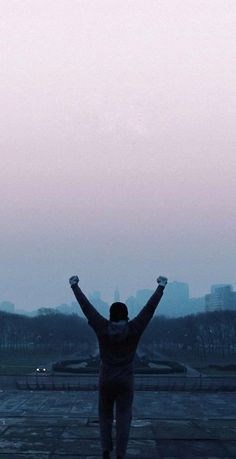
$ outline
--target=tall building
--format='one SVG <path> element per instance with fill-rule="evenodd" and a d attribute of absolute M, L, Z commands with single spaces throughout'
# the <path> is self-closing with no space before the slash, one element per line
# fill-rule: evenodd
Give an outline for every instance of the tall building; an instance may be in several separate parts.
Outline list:
<path fill-rule="evenodd" d="M 127 298 L 126 302 L 127 308 L 128 306 L 128 311 L 129 319 L 133 319 L 137 313 L 138 311 L 137 302 L 135 297 L 133 296 L 131 296 Z"/>
<path fill-rule="evenodd" d="M 89 295 L 89 299 L 92 304 L 98 311 L 101 314 L 106 318 L 110 317 L 109 316 L 109 307 L 108 303 L 104 302 L 101 298 L 101 292 L 97 291 L 94 291 L 93 293 Z"/>
<path fill-rule="evenodd" d="M 205 311 L 205 296 L 201 296 L 203 297 L 191 298 L 189 299 L 189 303 L 188 314 L 193 314 L 200 313 Z"/>
<path fill-rule="evenodd" d="M 167 284 L 166 289 L 165 287 L 165 292 L 158 308 L 158 313 L 166 316 L 173 317 L 177 317 L 186 315 L 192 312 L 190 311 L 189 296 L 189 287 L 187 283 L 174 281 Z"/>
<path fill-rule="evenodd" d="M 213 294 L 217 292 L 217 290 L 222 289 L 224 289 L 226 287 L 230 287 L 231 291 L 232 290 L 232 286 L 229 284 L 225 284 L 221 283 L 223 284 L 213 284 L 211 287 L 211 294 Z"/>
<path fill-rule="evenodd" d="M 141 289 L 136 292 L 136 296 L 130 296 L 126 301 L 127 307 L 128 305 L 129 314 L 129 318 L 131 319 L 135 317 L 141 310 L 145 305 L 150 297 L 153 293 L 153 290 L 145 289 Z"/>
<path fill-rule="evenodd" d="M 187 283 L 179 282 L 171 282 L 166 285 L 165 292 L 157 309 L 155 313 L 171 317 L 177 317 L 186 315 L 192 312 L 190 303 L 189 298 L 189 287 Z M 147 302 L 154 292 L 153 290 L 147 289 L 137 290 L 136 296 L 129 297 L 126 301 L 127 307 L 128 305 L 130 311 L 129 316 L 132 317 L 139 313 L 141 309 Z"/>
<path fill-rule="evenodd" d="M 154 291 L 149 289 L 141 289 L 136 292 L 136 299 L 138 308 L 142 308 L 147 302 L 152 295 Z"/>
<path fill-rule="evenodd" d="M 233 292 L 232 286 L 228 284 L 215 284 L 217 285 L 212 285 L 210 294 L 205 295 L 205 308 L 206 312 L 210 312 L 212 311 L 219 310 L 236 309 L 236 292 Z"/>

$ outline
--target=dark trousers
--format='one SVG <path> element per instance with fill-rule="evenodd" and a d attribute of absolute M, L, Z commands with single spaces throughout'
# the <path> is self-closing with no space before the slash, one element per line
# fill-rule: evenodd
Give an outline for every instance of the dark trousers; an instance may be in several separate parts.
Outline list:
<path fill-rule="evenodd" d="M 116 381 L 107 381 L 100 382 L 99 389 L 99 411 L 100 431 L 101 443 L 103 451 L 107 450 L 111 452 L 113 448 L 112 433 L 112 429 L 114 414 L 114 405 L 116 405 L 116 452 L 117 456 L 125 457 L 128 442 L 130 427 L 132 416 L 132 406 L 134 390 L 133 387 L 133 382 L 127 381 Z"/>

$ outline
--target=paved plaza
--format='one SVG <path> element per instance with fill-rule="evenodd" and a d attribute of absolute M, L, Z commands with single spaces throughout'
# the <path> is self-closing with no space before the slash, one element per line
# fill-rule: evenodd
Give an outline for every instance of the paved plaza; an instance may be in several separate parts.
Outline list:
<path fill-rule="evenodd" d="M 232 392 L 209 393 L 195 392 L 140 392 L 135 394 L 132 425 L 127 455 L 127 459 L 184 458 L 236 458 L 236 393 Z M 101 458 L 97 412 L 97 392 L 70 391 L 33 391 L 8 390 L 0 392 L 0 459 L 16 459 L 20 458 L 33 459 L 57 459 L 61 458 L 72 459 L 96 459 Z"/>

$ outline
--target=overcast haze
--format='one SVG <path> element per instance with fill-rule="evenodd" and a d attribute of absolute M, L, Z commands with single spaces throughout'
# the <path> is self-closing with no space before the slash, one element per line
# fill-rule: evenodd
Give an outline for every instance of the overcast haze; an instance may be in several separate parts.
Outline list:
<path fill-rule="evenodd" d="M 27 309 L 73 301 L 67 278 L 78 272 L 85 292 L 100 290 L 104 299 L 111 301 L 115 286 L 119 287 L 122 300 L 139 288 L 154 288 L 157 275 L 163 274 L 174 280 L 189 282 L 191 296 L 202 295 L 208 291 L 212 283 L 229 282 L 235 286 L 236 172 L 236 26 L 236 2 L 226 0 L 168 0 L 68 1 L 56 0 L 20 1 L 2 0 L 0 25 L 1 43 L 0 101 L 1 195 L 1 273 L 0 301 L 8 299 Z"/>

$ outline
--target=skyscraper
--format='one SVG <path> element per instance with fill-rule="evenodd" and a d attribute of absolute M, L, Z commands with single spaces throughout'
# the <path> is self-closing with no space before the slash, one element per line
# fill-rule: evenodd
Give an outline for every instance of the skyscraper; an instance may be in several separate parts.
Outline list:
<path fill-rule="evenodd" d="M 167 284 L 167 286 L 165 290 L 165 294 L 162 299 L 158 308 L 158 313 L 168 316 L 173 317 L 177 317 L 187 315 L 189 312 L 189 287 L 187 283 L 174 281 Z"/>
<path fill-rule="evenodd" d="M 233 292 L 232 286 L 228 284 L 217 284 L 211 286 L 211 293 L 206 295 L 205 296 L 205 308 L 206 312 L 208 312 L 218 310 L 223 310 L 232 309 L 236 308 L 236 303 L 235 292 Z"/>

